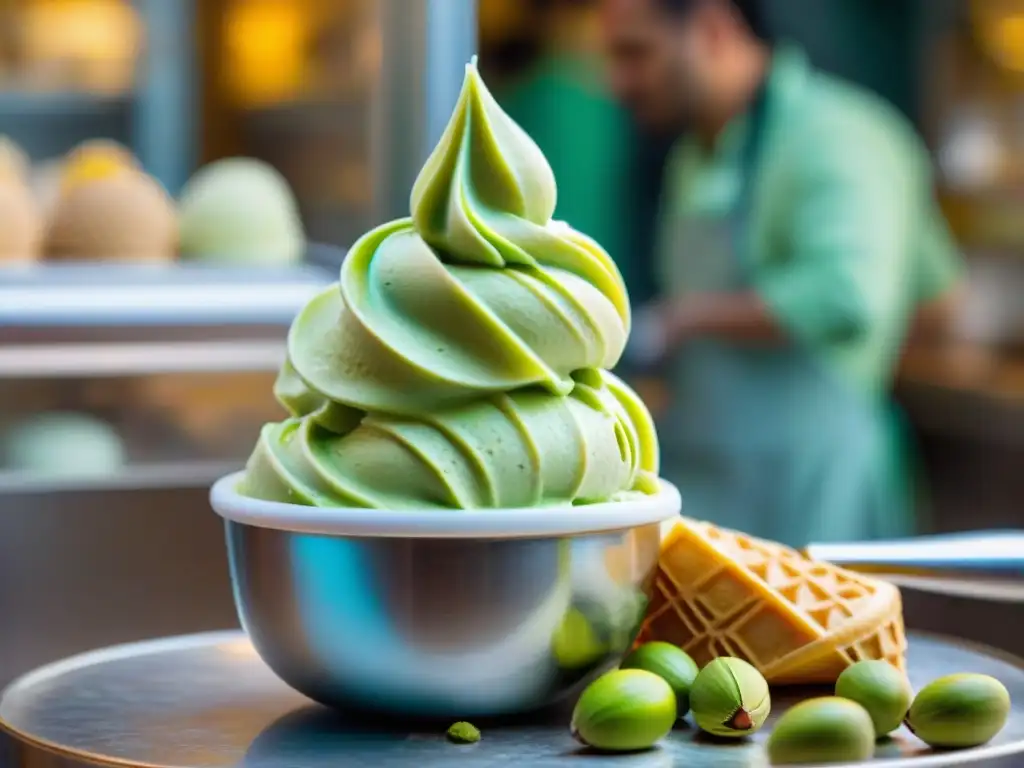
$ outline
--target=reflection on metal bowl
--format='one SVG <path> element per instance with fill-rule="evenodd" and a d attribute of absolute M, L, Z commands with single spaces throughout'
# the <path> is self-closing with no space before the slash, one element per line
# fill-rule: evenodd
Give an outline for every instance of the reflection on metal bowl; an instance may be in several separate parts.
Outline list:
<path fill-rule="evenodd" d="M 316 510 L 280 504 L 270 506 L 304 512 L 306 521 L 287 531 L 284 521 L 254 514 L 243 522 L 244 508 L 255 503 L 238 495 L 227 477 L 213 489 L 213 506 L 225 518 L 235 600 L 242 623 L 261 657 L 286 683 L 315 700 L 331 706 L 417 716 L 495 716 L 529 711 L 555 703 L 587 680 L 617 663 L 634 639 L 649 598 L 660 541 L 659 522 L 678 513 L 679 495 L 669 486 L 651 499 L 600 505 L 533 510 L 421 511 L 421 530 L 400 534 L 399 513 L 380 510 Z M 432 534 L 426 530 L 436 518 L 437 532 L 459 517 L 473 521 L 463 533 Z M 609 507 L 625 507 L 634 524 L 601 522 Z M 368 533 L 365 521 L 379 514 L 388 532 Z M 516 513 L 528 518 L 517 534 L 507 527 Z M 479 519 L 493 514 L 495 523 L 488 535 Z M 346 515 L 364 522 L 344 526 Z M 321 524 L 309 524 L 319 513 Z M 538 523 L 551 532 L 539 533 Z"/>

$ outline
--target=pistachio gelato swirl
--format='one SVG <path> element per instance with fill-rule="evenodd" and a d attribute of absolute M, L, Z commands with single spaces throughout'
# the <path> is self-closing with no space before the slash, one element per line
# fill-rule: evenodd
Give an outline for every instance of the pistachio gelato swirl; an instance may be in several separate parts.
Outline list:
<path fill-rule="evenodd" d="M 624 283 L 612 259 L 596 242 L 553 218 L 557 189 L 550 166 L 532 139 L 500 109 L 480 78 L 474 61 L 470 65 L 451 121 L 413 186 L 409 217 L 382 224 L 359 239 L 345 257 L 339 281 L 312 299 L 297 316 L 288 334 L 288 356 L 274 391 L 292 418 L 264 426 L 239 490 L 252 497 L 309 505 L 391 508 L 504 508 L 604 501 L 656 490 L 657 442 L 649 412 L 634 392 L 608 371 L 619 361 L 629 332 L 630 310 Z"/>

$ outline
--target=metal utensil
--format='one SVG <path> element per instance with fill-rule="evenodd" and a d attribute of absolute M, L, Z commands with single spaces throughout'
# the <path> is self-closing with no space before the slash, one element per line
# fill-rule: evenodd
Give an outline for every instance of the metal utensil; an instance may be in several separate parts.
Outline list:
<path fill-rule="evenodd" d="M 1005 530 L 948 534 L 889 541 L 826 544 L 812 544 L 807 549 L 809 556 L 855 570 L 873 573 L 908 588 L 954 596 L 1005 602 L 1024 602 L 1024 531 Z"/>

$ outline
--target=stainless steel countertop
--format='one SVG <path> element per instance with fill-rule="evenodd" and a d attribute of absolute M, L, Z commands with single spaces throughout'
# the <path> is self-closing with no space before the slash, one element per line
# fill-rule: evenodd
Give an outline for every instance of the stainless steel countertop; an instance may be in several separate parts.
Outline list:
<path fill-rule="evenodd" d="M 149 768 L 216 768 L 222 766 L 261 768 L 377 766 L 524 765 L 544 767 L 592 763 L 635 767 L 672 766 L 731 768 L 760 768 L 767 765 L 763 745 L 768 729 L 749 742 L 727 745 L 702 740 L 684 723 L 658 749 L 634 755 L 595 757 L 578 748 L 568 735 L 568 711 L 552 712 L 516 722 L 480 723 L 484 739 L 474 746 L 455 746 L 445 740 L 446 723 L 390 724 L 337 714 L 315 705 L 281 683 L 259 659 L 241 632 L 189 636 L 117 647 L 80 656 L 39 669 L 13 684 L 0 700 L 0 765 L 13 768 L 80 768 L 84 766 L 145 766 Z M 932 753 L 905 731 L 879 749 L 875 766 L 886 766 L 1021 765 L 1024 743 L 1024 662 L 951 641 L 917 635 L 911 637 L 910 674 L 915 687 L 955 670 L 993 674 L 1009 687 L 1015 705 L 1008 726 L 990 746 L 961 752 Z M 776 693 L 775 713 L 784 711 L 787 701 L 819 694 L 815 691 Z"/>

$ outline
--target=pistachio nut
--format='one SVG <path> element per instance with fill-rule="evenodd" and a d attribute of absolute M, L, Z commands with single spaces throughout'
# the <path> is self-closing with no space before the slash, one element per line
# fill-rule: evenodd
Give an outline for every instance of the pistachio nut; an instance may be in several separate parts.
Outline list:
<path fill-rule="evenodd" d="M 770 697 L 768 684 L 758 670 L 747 662 L 737 658 L 723 657 L 712 661 L 699 672 L 690 690 L 690 704 L 697 726 L 707 733 L 724 738 L 741 738 L 755 733 L 764 723 L 770 711 Z"/>
<path fill-rule="evenodd" d="M 481 737 L 480 731 L 470 723 L 461 721 L 450 726 L 447 732 L 447 736 L 450 741 L 461 744 L 470 744 L 478 742 Z"/>
<path fill-rule="evenodd" d="M 584 690 L 577 703 L 572 717 L 571 730 L 573 737 L 581 743 L 599 750 L 611 752 L 637 751 L 650 748 L 670 732 L 677 718 L 675 695 L 668 683 L 659 676 L 644 670 L 631 669 L 612 671 L 594 681 Z"/>
<path fill-rule="evenodd" d="M 649 642 L 638 647 L 624 659 L 621 665 L 621 669 L 642 669 L 658 675 L 668 683 L 675 693 L 678 717 L 683 717 L 689 710 L 690 689 L 699 671 L 697 664 L 687 653 L 677 646 L 663 642 Z"/>
<path fill-rule="evenodd" d="M 608 651 L 606 644 L 601 641 L 588 618 L 578 608 L 571 608 L 565 615 L 560 626 L 556 630 L 552 639 L 552 655 L 560 668 L 566 670 L 577 670 L 590 666 L 602 658 Z"/>
<path fill-rule="evenodd" d="M 779 718 L 767 742 L 767 751 L 771 763 L 776 765 L 801 764 L 851 763 L 870 759 L 874 753 L 875 730 L 871 717 L 862 706 L 850 700 L 836 697 L 825 697 L 805 701 L 790 708 Z"/>
<path fill-rule="evenodd" d="M 920 691 L 914 699 L 906 721 L 908 728 L 919 738 L 930 746 L 941 748 L 967 748 L 981 745 L 995 737 L 1004 726 L 1009 715 L 1011 703 L 1009 693 L 1003 684 L 990 676 L 978 674 L 954 674 L 934 681 Z"/>
<path fill-rule="evenodd" d="M 913 691 L 905 675 L 888 662 L 880 660 L 858 662 L 849 667 L 839 676 L 835 688 L 835 695 L 855 702 L 861 705 L 871 717 L 877 738 L 882 738 L 898 728 L 908 713 L 913 697 Z"/>

